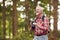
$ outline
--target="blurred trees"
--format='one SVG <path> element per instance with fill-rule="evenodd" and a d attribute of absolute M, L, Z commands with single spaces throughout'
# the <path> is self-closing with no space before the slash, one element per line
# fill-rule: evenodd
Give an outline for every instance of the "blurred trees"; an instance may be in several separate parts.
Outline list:
<path fill-rule="evenodd" d="M 40 2 L 40 6 L 42 6 L 44 8 L 44 14 L 46 14 L 47 16 L 49 16 L 49 20 L 52 15 L 54 19 L 54 31 L 52 35 L 53 35 L 54 38 L 50 40 L 53 40 L 54 39 L 54 40 L 57 40 L 57 32 L 58 30 L 57 30 L 57 21 L 59 21 L 57 20 L 58 19 L 58 13 L 57 13 L 57 9 L 58 9 L 58 0 L 54 0 L 52 1 L 52 0 L 25 0 L 25 1 L 22 1 L 22 0 L 3 0 L 3 2 L 0 3 L 0 21 L 1 23 L 0 24 L 1 27 L 0 27 L 0 30 L 1 30 L 0 35 L 3 35 L 4 40 L 5 40 L 5 37 L 6 39 L 12 39 L 14 37 L 16 38 L 18 36 L 19 39 L 18 40 L 32 40 L 33 37 L 33 34 L 32 33 L 31 34 L 29 30 L 30 29 L 30 20 L 33 20 L 35 16 L 35 9 L 38 2 Z M 54 9 L 53 9 L 53 11 L 51 10 L 52 8 L 51 7 L 53 6 Z M 0 40 L 2 38 L 2 36 L 0 36 Z M 48 7 L 49 7 L 49 10 L 48 10 Z M 3 25 L 3 28 L 2 28 L 2 25 Z M 24 33 L 27 32 L 27 34 Z M 2 31 L 2 29 L 4 30 Z M 4 33 L 2 34 L 2 32 Z M 27 34 L 29 34 L 29 36 Z M 2 6 L 2 5 L 4 5 Z M 48 6 L 48 5 L 50 5 Z M 56 38 L 56 39 L 55 39 Z M 16 39 L 15 40 L 16 40 Z"/>

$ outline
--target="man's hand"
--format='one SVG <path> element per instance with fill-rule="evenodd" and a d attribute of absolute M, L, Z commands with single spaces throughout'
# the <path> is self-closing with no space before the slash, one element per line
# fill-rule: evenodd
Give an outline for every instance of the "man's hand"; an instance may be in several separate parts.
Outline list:
<path fill-rule="evenodd" d="M 34 22 L 33 25 L 37 26 L 38 24 Z"/>
<path fill-rule="evenodd" d="M 33 25 L 35 25 L 35 26 L 40 28 L 40 25 L 39 24 L 34 22 Z"/>

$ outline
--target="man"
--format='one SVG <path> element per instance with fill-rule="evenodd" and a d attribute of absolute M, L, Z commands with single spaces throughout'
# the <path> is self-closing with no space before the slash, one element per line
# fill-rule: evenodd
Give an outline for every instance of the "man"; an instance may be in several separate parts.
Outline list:
<path fill-rule="evenodd" d="M 48 40 L 48 37 L 47 34 L 48 34 L 48 30 L 49 30 L 49 19 L 48 19 L 49 18 L 43 15 L 43 10 L 42 7 L 40 7 L 38 4 L 36 8 L 36 18 L 32 25 L 34 25 L 34 39 L 33 40 Z M 44 16 L 44 17 L 43 16 Z M 42 18 L 43 17 L 43 18 Z M 33 28 L 32 29 L 33 29 Z"/>

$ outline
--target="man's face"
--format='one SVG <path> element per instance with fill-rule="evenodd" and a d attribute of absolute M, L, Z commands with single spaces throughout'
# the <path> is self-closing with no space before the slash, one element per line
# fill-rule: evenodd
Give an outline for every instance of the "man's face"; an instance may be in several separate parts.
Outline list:
<path fill-rule="evenodd" d="M 42 15 L 42 11 L 39 6 L 38 8 L 37 6 L 36 11 L 36 16 L 40 15 L 41 13 Z"/>

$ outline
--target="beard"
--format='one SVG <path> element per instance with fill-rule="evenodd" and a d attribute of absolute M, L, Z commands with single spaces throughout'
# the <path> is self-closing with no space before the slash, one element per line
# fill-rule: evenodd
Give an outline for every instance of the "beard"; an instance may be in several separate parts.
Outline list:
<path fill-rule="evenodd" d="M 36 16 L 40 15 L 40 13 L 36 13 Z"/>

